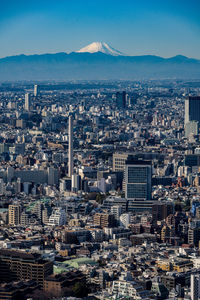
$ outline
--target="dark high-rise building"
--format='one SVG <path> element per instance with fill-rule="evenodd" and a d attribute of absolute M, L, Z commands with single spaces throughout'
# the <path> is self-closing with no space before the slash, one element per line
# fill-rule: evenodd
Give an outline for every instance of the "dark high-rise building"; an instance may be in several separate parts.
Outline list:
<path fill-rule="evenodd" d="M 151 161 L 136 160 L 134 159 L 128 158 L 128 160 L 126 161 L 124 177 L 125 181 L 125 197 L 128 201 L 128 209 L 129 211 L 140 210 L 151 210 L 152 208 L 151 194 L 152 184 L 152 170 Z"/>
<path fill-rule="evenodd" d="M 151 162 L 149 161 L 132 160 L 128 160 L 126 161 L 125 172 L 126 196 L 127 199 L 137 199 L 135 198 L 149 200 L 151 199 L 151 187 L 152 171 Z"/>
<path fill-rule="evenodd" d="M 185 99 L 185 124 L 192 121 L 196 121 L 200 122 L 200 96 L 189 96 L 189 97 Z"/>
<path fill-rule="evenodd" d="M 124 91 L 122 92 L 117 92 L 116 95 L 116 104 L 117 108 L 121 109 L 126 108 L 126 92 Z"/>
<path fill-rule="evenodd" d="M 200 96 L 189 96 L 189 97 L 185 99 L 185 137 L 189 138 L 192 135 L 197 135 L 199 134 L 200 120 Z"/>
<path fill-rule="evenodd" d="M 53 273 L 53 262 L 42 259 L 40 255 L 38 254 L 25 253 L 25 252 L 10 250 L 4 249 L 0 249 L 0 282 L 7 282 L 21 280 L 26 280 L 28 279 L 33 280 L 42 287 L 44 286 L 44 282 L 45 278 Z"/>

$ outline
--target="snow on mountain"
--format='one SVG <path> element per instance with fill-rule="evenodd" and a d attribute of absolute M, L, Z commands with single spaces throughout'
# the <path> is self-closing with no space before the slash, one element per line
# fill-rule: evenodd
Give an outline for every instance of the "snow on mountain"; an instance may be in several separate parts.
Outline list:
<path fill-rule="evenodd" d="M 104 42 L 93 42 L 87 46 L 75 52 L 80 53 L 88 52 L 91 53 L 101 52 L 105 54 L 116 56 L 120 56 L 126 55 L 121 52 L 113 48 L 106 43 Z"/>

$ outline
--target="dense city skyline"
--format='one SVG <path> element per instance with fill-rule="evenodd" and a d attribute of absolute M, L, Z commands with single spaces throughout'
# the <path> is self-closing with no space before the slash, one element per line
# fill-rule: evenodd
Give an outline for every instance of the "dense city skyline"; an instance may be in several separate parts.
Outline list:
<path fill-rule="evenodd" d="M 186 80 L 111 81 L 57 82 L 21 81 L 0 83 L 0 260 L 0 299 L 27 300 L 73 299 L 104 300 L 126 299 L 135 300 L 198 300 L 200 276 L 200 151 L 199 143 L 200 139 L 200 81 Z"/>
<path fill-rule="evenodd" d="M 77 0 L 73 1 L 65 0 L 0 0 L 0 230 L 0 299 L 21 300 L 200 300 L 200 52 L 200 0 Z"/>
<path fill-rule="evenodd" d="M 22 54 L 34 54 L 64 52 L 68 53 L 79 49 L 95 41 L 104 41 L 128 55 L 137 55 L 150 54 L 165 57 L 169 57 L 181 54 L 189 57 L 200 58 L 199 52 L 200 42 L 199 36 L 200 32 L 200 25 L 199 16 L 200 6 L 199 1 L 194 0 L 190 1 L 144 1 L 115 1 L 111 0 L 107 1 L 83 1 L 77 0 L 72 3 L 71 1 L 27 1 L 22 0 L 20 1 L 1 1 L 0 24 L 0 34 L 1 44 L 0 57 Z"/>

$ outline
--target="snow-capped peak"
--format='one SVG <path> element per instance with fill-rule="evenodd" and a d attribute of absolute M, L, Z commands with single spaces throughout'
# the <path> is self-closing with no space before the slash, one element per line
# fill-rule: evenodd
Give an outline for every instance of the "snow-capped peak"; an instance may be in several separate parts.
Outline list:
<path fill-rule="evenodd" d="M 121 56 L 125 55 L 123 53 L 113 48 L 106 43 L 104 42 L 93 42 L 87 46 L 75 52 L 80 53 L 88 52 L 91 53 L 101 52 L 110 55 L 117 56 L 121 55 Z"/>

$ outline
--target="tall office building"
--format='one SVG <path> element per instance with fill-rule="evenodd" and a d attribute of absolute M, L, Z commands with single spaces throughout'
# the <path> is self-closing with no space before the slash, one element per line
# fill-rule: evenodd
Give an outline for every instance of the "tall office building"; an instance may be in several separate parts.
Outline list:
<path fill-rule="evenodd" d="M 35 84 L 34 87 L 34 97 L 37 97 L 39 93 L 39 86 Z"/>
<path fill-rule="evenodd" d="M 124 178 L 125 180 L 125 196 L 128 201 L 128 207 L 129 211 L 140 210 L 144 210 L 148 209 L 148 210 L 152 208 L 151 194 L 152 182 L 151 184 L 152 178 L 152 170 L 151 161 L 136 160 L 129 158 L 130 159 L 126 161 Z"/>
<path fill-rule="evenodd" d="M 192 121 L 196 121 L 200 122 L 200 96 L 189 96 L 189 97 L 185 99 L 185 124 Z"/>
<path fill-rule="evenodd" d="M 200 275 L 198 274 L 194 274 L 192 275 L 191 276 L 191 300 L 198 300 L 200 297 Z"/>
<path fill-rule="evenodd" d="M 19 225 L 20 223 L 21 208 L 20 205 L 9 205 L 9 210 L 8 214 L 9 220 L 9 225 Z"/>
<path fill-rule="evenodd" d="M 79 192 L 77 191 L 81 190 L 81 176 L 77 174 L 72 174 L 71 187 L 71 191 L 75 192 Z"/>
<path fill-rule="evenodd" d="M 48 179 L 48 185 L 58 185 L 59 181 L 59 171 L 58 169 L 53 167 L 49 167 L 47 171 Z"/>
<path fill-rule="evenodd" d="M 199 134 L 200 118 L 200 96 L 190 96 L 185 99 L 185 137 L 188 138 L 192 135 L 197 135 Z"/>
<path fill-rule="evenodd" d="M 68 157 L 68 177 L 69 175 L 70 179 L 73 174 L 73 120 L 72 116 L 69 116 L 69 140 Z"/>
<path fill-rule="evenodd" d="M 30 110 L 31 102 L 30 95 L 31 94 L 27 93 L 25 95 L 25 110 L 29 111 Z"/>
<path fill-rule="evenodd" d="M 121 109 L 126 108 L 126 92 L 124 91 L 122 92 L 117 92 L 116 95 L 116 104 L 117 108 Z"/>

